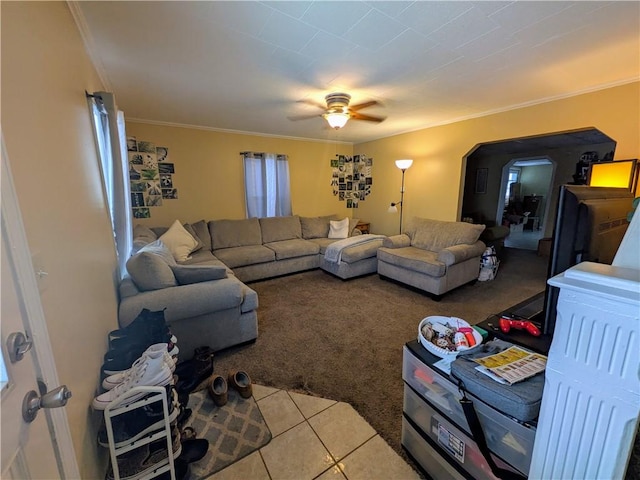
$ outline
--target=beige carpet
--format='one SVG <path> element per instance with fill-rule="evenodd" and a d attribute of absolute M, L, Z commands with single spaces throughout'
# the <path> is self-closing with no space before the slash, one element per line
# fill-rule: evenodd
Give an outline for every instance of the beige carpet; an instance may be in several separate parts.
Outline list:
<path fill-rule="evenodd" d="M 400 445 L 402 405 L 402 348 L 405 343 L 416 338 L 420 319 L 430 315 L 456 316 L 475 324 L 543 290 L 545 286 L 547 258 L 538 257 L 534 251 L 504 249 L 501 255 L 501 264 L 495 280 L 464 286 L 445 295 L 438 303 L 425 294 L 402 285 L 380 279 L 377 274 L 345 281 L 318 270 L 252 283 L 251 287 L 259 294 L 259 336 L 255 344 L 235 348 L 216 354 L 214 364 L 216 373 L 225 374 L 231 369 L 245 369 L 256 382 L 281 389 L 297 390 L 331 399 L 350 403 L 396 451 L 404 455 Z"/>

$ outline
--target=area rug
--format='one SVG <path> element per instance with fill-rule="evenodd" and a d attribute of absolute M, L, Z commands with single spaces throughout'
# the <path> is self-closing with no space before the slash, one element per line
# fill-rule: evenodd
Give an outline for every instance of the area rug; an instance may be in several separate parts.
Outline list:
<path fill-rule="evenodd" d="M 253 397 L 244 400 L 234 389 L 229 391 L 227 404 L 221 407 L 215 406 L 206 389 L 190 394 L 188 407 L 194 411 L 184 426 L 193 428 L 198 438 L 203 438 L 209 440 L 209 450 L 204 458 L 190 465 L 192 480 L 203 479 L 241 459 L 247 455 L 269 443 L 272 437 L 271 433 Z"/>

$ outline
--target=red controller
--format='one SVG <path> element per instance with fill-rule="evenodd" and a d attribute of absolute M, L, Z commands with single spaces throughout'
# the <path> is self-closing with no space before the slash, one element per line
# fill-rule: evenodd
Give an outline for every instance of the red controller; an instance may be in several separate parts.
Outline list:
<path fill-rule="evenodd" d="M 534 336 L 540 336 L 541 334 L 540 330 L 531 321 L 525 320 L 520 320 L 504 316 L 499 319 L 499 327 L 504 333 L 508 333 L 512 327 L 516 329 L 525 329 L 529 333 Z"/>

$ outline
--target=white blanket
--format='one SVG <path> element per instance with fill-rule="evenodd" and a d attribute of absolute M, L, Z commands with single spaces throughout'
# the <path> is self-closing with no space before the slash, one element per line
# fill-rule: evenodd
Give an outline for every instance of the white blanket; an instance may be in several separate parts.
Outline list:
<path fill-rule="evenodd" d="M 357 245 L 361 245 L 385 238 L 385 235 L 367 234 L 363 234 L 338 240 L 332 243 L 326 248 L 325 255 L 325 260 L 332 263 L 341 264 L 342 253 L 345 248 Z"/>

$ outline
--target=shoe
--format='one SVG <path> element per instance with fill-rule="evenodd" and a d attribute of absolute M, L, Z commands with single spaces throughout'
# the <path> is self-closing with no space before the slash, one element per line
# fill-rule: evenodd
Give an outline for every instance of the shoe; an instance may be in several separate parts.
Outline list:
<path fill-rule="evenodd" d="M 151 478 L 152 473 L 166 462 L 168 456 L 166 439 L 162 439 L 143 445 L 135 449 L 118 456 L 117 459 L 119 474 L 121 480 L 131 480 L 143 477 Z M 179 432 L 174 428 L 171 435 L 172 443 L 173 457 L 176 458 L 180 456 L 182 452 L 182 444 L 179 439 Z M 106 476 L 106 480 L 113 480 L 115 477 L 111 461 Z"/>
<path fill-rule="evenodd" d="M 226 404 L 228 400 L 228 386 L 226 380 L 221 375 L 215 375 L 212 379 L 208 387 L 208 391 L 209 395 L 217 406 L 222 406 Z"/>
<path fill-rule="evenodd" d="M 228 376 L 228 382 L 231 387 L 238 391 L 238 392 L 242 398 L 248 398 L 252 396 L 252 383 L 250 378 L 248 374 L 244 371 L 231 371 Z"/>
<path fill-rule="evenodd" d="M 105 377 L 123 372 L 131 368 L 134 362 L 143 355 L 147 348 L 151 346 L 147 342 L 140 344 L 130 345 L 129 349 L 121 350 L 109 350 L 104 357 L 104 362 L 101 369 L 104 378 Z M 168 352 L 171 357 L 177 356 L 179 352 L 179 348 L 175 345 L 171 343 L 164 343 Z"/>
<path fill-rule="evenodd" d="M 176 368 L 176 374 L 183 377 L 188 376 L 194 371 L 212 364 L 214 353 L 210 347 L 207 346 L 203 347 L 199 347 L 194 350 L 194 355 L 191 359 L 179 363 Z"/>
<path fill-rule="evenodd" d="M 175 457 L 174 462 L 175 480 L 186 480 L 191 478 L 191 472 L 189 464 L 185 461 Z M 171 475 L 169 471 L 162 474 L 155 479 L 157 480 L 171 480 Z"/>
<path fill-rule="evenodd" d="M 127 326 L 113 331 L 108 334 L 110 343 L 112 339 L 126 337 L 131 335 L 142 336 L 146 333 L 167 331 L 168 327 L 165 320 L 164 311 L 151 311 L 145 308 L 144 307 L 140 314 Z"/>
<path fill-rule="evenodd" d="M 209 448 L 209 443 L 207 439 L 200 438 L 200 439 L 195 438 L 193 439 L 189 439 L 182 441 L 182 452 L 178 458 L 188 463 L 192 463 L 201 460 L 206 454 Z"/>
<path fill-rule="evenodd" d="M 155 358 L 158 356 L 162 356 L 166 364 L 172 372 L 175 370 L 176 360 L 167 352 L 167 344 L 159 343 L 150 346 L 136 362 L 135 361 L 130 369 L 110 375 L 102 381 L 102 385 L 105 390 L 110 390 L 114 388 L 118 385 L 126 381 L 130 376 L 135 374 L 136 370 L 145 357 L 145 356 Z"/>
<path fill-rule="evenodd" d="M 135 373 L 128 377 L 126 381 L 118 385 L 112 389 L 94 398 L 92 405 L 97 410 L 103 410 L 112 402 L 120 398 L 133 388 L 141 386 L 164 386 L 170 384 L 173 380 L 173 375 L 169 367 L 166 365 L 164 355 L 158 355 L 156 358 L 147 356 L 142 357 L 141 363 L 136 364 Z M 122 406 L 127 405 L 135 401 L 144 396 L 148 392 L 139 392 L 128 396 L 122 403 Z"/>
<path fill-rule="evenodd" d="M 162 429 L 165 427 L 165 420 L 163 407 L 161 402 L 154 402 L 121 414 L 111 418 L 113 436 L 114 448 L 120 448 Z M 173 386 L 169 385 L 165 387 L 167 393 L 168 419 L 170 423 L 175 421 L 179 414 L 180 410 L 177 406 L 177 394 Z M 108 435 L 104 424 L 98 433 L 98 442 L 101 446 L 109 447 Z"/>
<path fill-rule="evenodd" d="M 191 393 L 201 389 L 202 385 L 206 383 L 213 373 L 213 360 L 210 356 L 207 360 L 201 360 L 193 359 L 189 361 L 180 363 L 176 367 L 175 373 L 178 375 L 178 381 L 176 386 L 178 393 Z"/>

